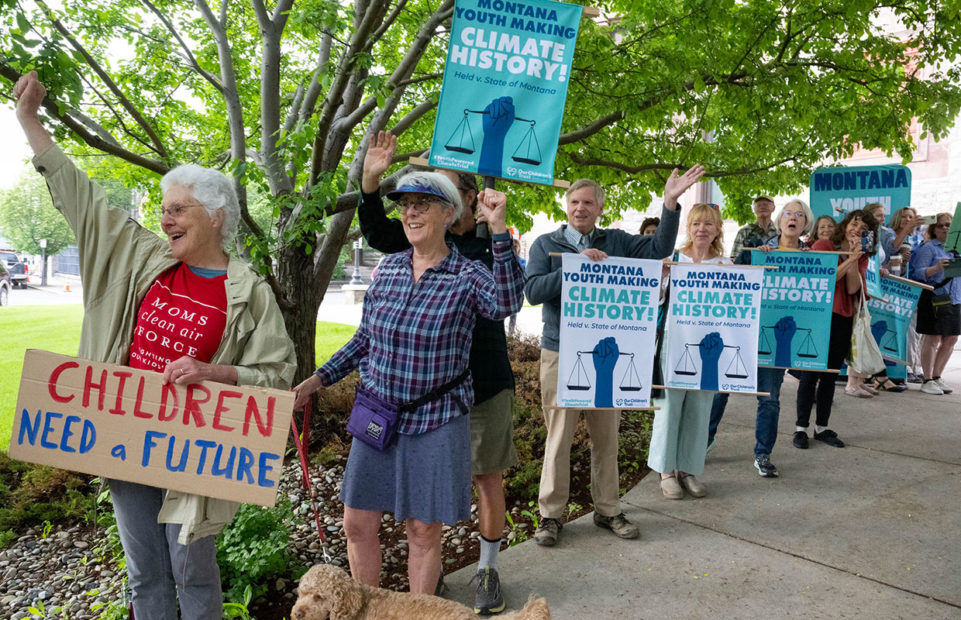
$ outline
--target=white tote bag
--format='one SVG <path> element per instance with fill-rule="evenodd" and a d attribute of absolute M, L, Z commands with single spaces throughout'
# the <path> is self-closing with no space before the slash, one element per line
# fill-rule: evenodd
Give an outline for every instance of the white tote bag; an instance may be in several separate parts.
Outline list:
<path fill-rule="evenodd" d="M 871 331 L 871 316 L 867 307 L 865 293 L 862 285 L 860 305 L 854 319 L 850 351 L 846 361 L 850 370 L 864 377 L 869 377 L 884 370 L 885 366 L 880 350 Z"/>

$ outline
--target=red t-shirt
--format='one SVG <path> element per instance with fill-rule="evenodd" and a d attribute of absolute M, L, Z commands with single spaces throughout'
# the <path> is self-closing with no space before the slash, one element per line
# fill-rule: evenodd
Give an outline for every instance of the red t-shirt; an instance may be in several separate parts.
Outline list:
<path fill-rule="evenodd" d="M 852 295 L 847 292 L 846 277 L 838 277 L 836 283 L 833 300 L 832 312 L 847 317 L 852 317 L 857 311 L 862 293 L 859 291 Z M 832 252 L 839 250 L 829 239 L 819 239 L 812 244 L 811 249 Z M 858 263 L 862 288 L 865 286 L 865 277 L 868 261 L 868 257 L 862 254 Z M 839 264 L 848 257 L 844 254 L 839 254 L 838 259 Z"/>
<path fill-rule="evenodd" d="M 208 278 L 195 274 L 185 263 L 180 263 L 162 274 L 153 282 L 139 308 L 129 359 L 129 367 L 162 372 L 169 362 L 187 356 L 203 362 L 210 362 L 220 345 L 226 323 L 226 274 Z"/>

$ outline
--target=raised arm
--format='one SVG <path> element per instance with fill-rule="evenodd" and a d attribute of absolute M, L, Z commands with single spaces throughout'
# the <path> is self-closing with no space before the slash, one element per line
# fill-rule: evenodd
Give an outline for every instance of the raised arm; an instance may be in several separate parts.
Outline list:
<path fill-rule="evenodd" d="M 500 191 L 485 189 L 478 196 L 478 221 L 487 222 L 492 236 L 492 249 L 493 257 L 492 278 L 488 278 L 486 270 L 477 270 L 483 276 L 483 280 L 478 281 L 477 312 L 485 318 L 492 320 L 502 320 L 520 311 L 523 302 L 524 282 L 524 274 L 514 253 L 511 239 L 506 226 L 506 196 Z"/>
<path fill-rule="evenodd" d="M 128 210 L 109 208 L 104 190 L 73 164 L 54 143 L 49 134 L 39 121 L 37 112 L 46 90 L 38 80 L 35 72 L 30 72 L 18 81 L 13 93 L 18 97 L 17 116 L 36 155 L 33 160 L 34 166 L 44 176 L 55 208 L 62 213 L 75 235 L 80 252 L 80 273 L 84 283 L 83 292 L 85 304 L 93 302 L 122 281 L 128 282 L 132 273 L 145 272 L 156 273 L 175 262 L 169 255 L 167 243 L 155 234 L 143 228 L 130 218 Z"/>
<path fill-rule="evenodd" d="M 705 174 L 705 170 L 700 164 L 696 164 L 682 174 L 675 168 L 665 183 L 664 200 L 664 208 L 674 211 L 679 209 L 677 200 L 682 195 Z"/>
<path fill-rule="evenodd" d="M 54 142 L 50 134 L 43 126 L 39 119 L 38 111 L 46 95 L 46 89 L 39 80 L 36 71 L 30 71 L 19 79 L 15 85 L 13 95 L 17 101 L 16 110 L 16 115 L 31 148 L 35 155 L 40 155 L 53 146 Z"/>
<path fill-rule="evenodd" d="M 362 201 L 358 211 L 358 217 L 362 234 L 372 248 L 385 253 L 394 253 L 408 249 L 410 245 L 404 233 L 401 221 L 387 217 L 380 194 L 380 180 L 390 165 L 397 146 L 397 138 L 387 131 L 381 131 L 371 136 L 364 162 L 361 187 L 362 191 Z"/>

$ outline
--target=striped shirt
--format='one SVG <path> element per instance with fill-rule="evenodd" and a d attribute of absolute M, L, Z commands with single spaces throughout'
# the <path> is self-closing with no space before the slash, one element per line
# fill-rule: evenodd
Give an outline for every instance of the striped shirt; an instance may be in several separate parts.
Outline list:
<path fill-rule="evenodd" d="M 522 309 L 524 274 L 514 254 L 509 238 L 503 242 L 495 236 L 492 273 L 481 263 L 464 258 L 455 247 L 450 247 L 450 254 L 437 265 L 426 270 L 417 283 L 413 281 L 412 249 L 390 255 L 381 263 L 377 275 L 365 297 L 361 324 L 353 338 L 316 372 L 324 386 L 331 385 L 358 367 L 362 385 L 383 399 L 398 404 L 413 401 L 457 377 L 468 367 L 473 329 L 477 314 L 492 320 L 502 320 Z M 472 382 L 469 378 L 443 396 L 412 411 L 401 413 L 397 432 L 404 434 L 421 434 L 437 428 L 457 416 L 468 412 L 473 403 Z"/>

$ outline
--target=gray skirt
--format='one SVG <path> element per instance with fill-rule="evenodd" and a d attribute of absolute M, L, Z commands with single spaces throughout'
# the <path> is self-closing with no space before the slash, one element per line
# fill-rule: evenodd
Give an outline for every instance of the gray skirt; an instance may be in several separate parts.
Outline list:
<path fill-rule="evenodd" d="M 391 512 L 396 522 L 412 518 L 427 523 L 441 522 L 451 525 L 469 518 L 471 493 L 470 419 L 468 415 L 459 415 L 435 430 L 416 435 L 398 434 L 389 448 L 381 452 L 356 439 L 353 440 L 345 469 L 340 498 L 345 505 L 353 509 Z"/>

